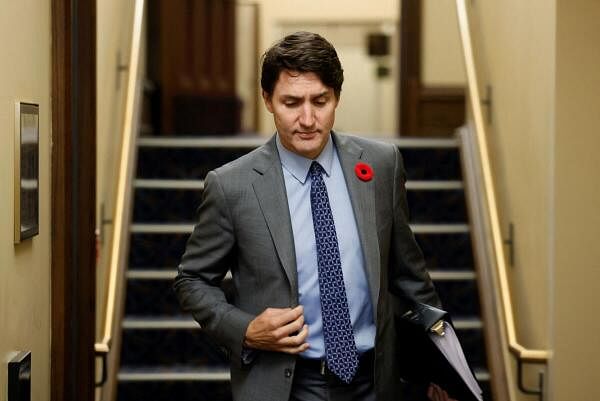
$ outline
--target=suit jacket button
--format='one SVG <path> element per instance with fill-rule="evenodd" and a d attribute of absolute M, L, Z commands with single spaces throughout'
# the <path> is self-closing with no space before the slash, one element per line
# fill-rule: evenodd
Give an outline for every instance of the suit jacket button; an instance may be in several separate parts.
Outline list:
<path fill-rule="evenodd" d="M 284 374 L 286 378 L 290 378 L 292 375 L 292 370 L 288 368 L 287 367 L 284 371 Z"/>

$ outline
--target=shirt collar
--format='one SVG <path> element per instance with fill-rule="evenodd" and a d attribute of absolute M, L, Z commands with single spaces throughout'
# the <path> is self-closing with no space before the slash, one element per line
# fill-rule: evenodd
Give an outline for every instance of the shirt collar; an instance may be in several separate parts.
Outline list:
<path fill-rule="evenodd" d="M 327 143 L 322 151 L 316 159 L 309 159 L 295 153 L 285 148 L 282 144 L 280 140 L 279 134 L 276 135 L 276 143 L 282 166 L 296 179 L 301 183 L 304 184 L 307 178 L 310 167 L 313 161 L 317 161 L 323 168 L 327 176 L 330 176 L 333 159 L 334 144 L 330 133 Z"/>

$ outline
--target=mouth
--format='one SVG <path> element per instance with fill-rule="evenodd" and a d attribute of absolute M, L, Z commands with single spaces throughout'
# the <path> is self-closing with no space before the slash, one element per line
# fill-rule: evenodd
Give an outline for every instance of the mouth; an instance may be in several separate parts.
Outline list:
<path fill-rule="evenodd" d="M 303 132 L 297 131 L 296 134 L 297 135 L 301 138 L 304 139 L 311 139 L 318 135 L 319 131 L 313 131 L 307 132 L 301 131 Z"/>

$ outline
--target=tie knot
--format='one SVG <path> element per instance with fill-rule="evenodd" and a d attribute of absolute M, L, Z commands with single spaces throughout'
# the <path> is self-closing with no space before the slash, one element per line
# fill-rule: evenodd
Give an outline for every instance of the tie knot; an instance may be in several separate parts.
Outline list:
<path fill-rule="evenodd" d="M 309 172 L 311 176 L 318 174 L 318 175 L 322 175 L 322 174 L 324 171 L 323 167 L 316 161 L 313 161 L 310 167 Z"/>

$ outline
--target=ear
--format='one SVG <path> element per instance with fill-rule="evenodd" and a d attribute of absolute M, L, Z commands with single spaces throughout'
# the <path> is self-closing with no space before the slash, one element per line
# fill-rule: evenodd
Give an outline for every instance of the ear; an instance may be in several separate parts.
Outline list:
<path fill-rule="evenodd" d="M 273 109 L 272 98 L 265 90 L 262 90 L 262 97 L 266 107 L 270 113 L 273 113 Z"/>

